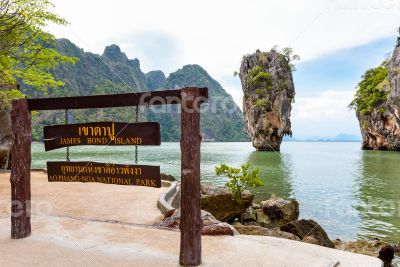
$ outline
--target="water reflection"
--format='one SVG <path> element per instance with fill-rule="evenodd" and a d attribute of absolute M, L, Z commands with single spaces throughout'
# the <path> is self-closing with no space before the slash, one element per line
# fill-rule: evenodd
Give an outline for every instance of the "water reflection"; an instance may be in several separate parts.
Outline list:
<path fill-rule="evenodd" d="M 360 238 L 372 238 L 376 237 L 390 241 L 400 241 L 400 186 L 399 163 L 399 152 L 377 151 L 363 151 L 359 166 L 360 170 L 359 175 L 356 180 L 358 190 L 354 193 L 360 202 L 355 208 L 359 211 L 359 215 L 361 219 L 361 223 L 359 235 Z"/>
<path fill-rule="evenodd" d="M 271 194 L 274 193 L 281 197 L 286 198 L 293 197 L 293 191 L 291 178 L 292 176 L 291 159 L 291 155 L 278 152 L 254 151 L 249 155 L 248 160 L 252 163 L 252 167 L 258 168 L 260 171 L 260 176 L 264 182 L 264 186 L 251 190 L 256 194 L 255 201 L 261 201 L 270 198 Z"/>

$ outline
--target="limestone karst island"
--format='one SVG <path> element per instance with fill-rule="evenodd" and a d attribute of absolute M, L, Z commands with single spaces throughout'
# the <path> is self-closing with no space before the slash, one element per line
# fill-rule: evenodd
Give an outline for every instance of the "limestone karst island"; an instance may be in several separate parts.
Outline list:
<path fill-rule="evenodd" d="M 400 267 L 400 1 L 303 0 L 257 1 L 127 1 L 0 0 L 0 267 L 146 266 L 375 267 Z"/>

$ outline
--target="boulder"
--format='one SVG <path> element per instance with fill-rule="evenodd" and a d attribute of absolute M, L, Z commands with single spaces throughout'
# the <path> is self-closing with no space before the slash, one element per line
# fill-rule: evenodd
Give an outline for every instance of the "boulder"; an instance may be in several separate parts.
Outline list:
<path fill-rule="evenodd" d="M 299 237 L 303 242 L 305 238 L 306 241 L 314 243 L 323 246 L 331 248 L 335 247 L 334 243 L 330 240 L 327 234 L 323 228 L 316 222 L 312 220 L 307 220 L 301 219 L 303 220 L 294 221 L 280 227 L 280 230 L 291 233 Z M 306 237 L 310 237 L 307 240 Z"/>
<path fill-rule="evenodd" d="M 299 216 L 299 204 L 295 199 L 287 200 L 280 198 L 273 194 L 269 200 L 263 201 L 259 204 L 253 204 L 243 212 L 241 216 L 241 220 L 244 224 L 248 224 L 254 222 L 259 225 L 265 227 L 273 228 L 282 226 L 292 221 L 296 221 Z"/>
<path fill-rule="evenodd" d="M 222 222 L 217 220 L 212 214 L 206 211 L 202 210 L 201 215 L 203 223 L 202 231 L 202 235 L 233 235 L 238 233 L 232 226 L 227 223 Z M 160 222 L 154 224 L 155 227 L 162 228 L 179 229 L 180 219 L 180 209 L 176 209 L 174 210 L 166 211 L 164 219 Z"/>
<path fill-rule="evenodd" d="M 270 236 L 288 239 L 295 240 L 299 241 L 300 239 L 295 235 L 287 232 L 281 231 L 278 229 L 271 229 L 263 227 L 256 225 L 244 225 L 239 222 L 234 222 L 233 226 L 240 234 L 247 235 L 253 235 Z"/>
<path fill-rule="evenodd" d="M 162 173 L 160 173 L 160 176 L 161 180 L 172 181 L 170 182 L 176 181 L 175 177 L 171 175 Z"/>
<path fill-rule="evenodd" d="M 394 251 L 395 253 L 394 247 L 393 247 L 390 245 L 384 245 L 379 252 L 378 258 L 382 260 L 384 264 L 384 267 L 392 267 L 392 261 L 394 258 Z"/>
<path fill-rule="evenodd" d="M 241 216 L 241 221 L 244 222 L 252 222 L 256 221 L 257 218 L 255 212 L 254 208 L 252 206 L 248 208 L 243 212 L 243 214 Z"/>
<path fill-rule="evenodd" d="M 242 203 L 239 203 L 233 199 L 232 193 L 228 189 L 227 187 L 211 185 L 201 185 L 201 209 L 209 212 L 214 215 L 216 219 L 224 222 L 228 222 L 232 221 L 236 218 L 240 218 L 242 214 L 251 204 L 254 197 L 249 191 L 245 190 L 242 194 Z"/>
<path fill-rule="evenodd" d="M 256 223 L 261 226 L 263 227 L 267 227 L 272 228 L 273 226 L 271 221 L 267 215 L 266 215 L 262 209 L 256 209 L 254 213 L 255 213 L 256 219 Z"/>
<path fill-rule="evenodd" d="M 262 202 L 261 203 L 262 210 L 268 217 L 272 226 L 275 227 L 279 227 L 284 225 L 290 222 L 298 220 L 299 214 L 299 204 L 296 200 L 292 199 L 291 200 L 287 200 L 277 197 L 273 194 L 270 199 Z"/>

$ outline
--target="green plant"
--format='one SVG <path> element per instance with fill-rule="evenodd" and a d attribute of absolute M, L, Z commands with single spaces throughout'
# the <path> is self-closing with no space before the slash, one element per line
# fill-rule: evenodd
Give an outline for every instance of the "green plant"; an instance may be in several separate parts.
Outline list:
<path fill-rule="evenodd" d="M 272 89 L 272 76 L 268 71 L 267 73 L 263 67 L 264 66 L 256 65 L 248 71 L 247 80 L 247 84 L 252 84 L 257 87 L 259 87 L 263 86 L 268 90 Z"/>
<path fill-rule="evenodd" d="M 267 99 L 263 98 L 260 98 L 256 99 L 254 106 L 255 104 L 255 107 L 261 108 L 264 108 L 266 105 L 270 103 L 271 102 Z"/>
<path fill-rule="evenodd" d="M 232 194 L 234 200 L 240 203 L 242 202 L 241 195 L 243 191 L 247 188 L 252 187 L 258 187 L 263 185 L 263 183 L 259 176 L 259 169 L 254 169 L 251 171 L 249 171 L 251 165 L 250 161 L 246 163 L 241 165 L 241 168 L 237 168 L 231 167 L 225 164 L 220 165 L 215 168 L 216 174 L 218 176 L 225 175 L 228 179 L 225 185 L 227 186 Z"/>
<path fill-rule="evenodd" d="M 257 95 L 261 96 L 262 95 L 267 91 L 264 89 L 256 89 L 256 91 L 255 91 Z"/>
<path fill-rule="evenodd" d="M 0 110 L 4 110 L 10 108 L 12 99 L 17 98 L 23 98 L 24 96 L 20 91 L 15 89 L 7 90 L 4 89 L 0 91 Z"/>
<path fill-rule="evenodd" d="M 375 107 L 387 99 L 387 92 L 385 92 L 385 88 L 389 86 L 388 78 L 389 68 L 389 61 L 385 60 L 381 65 L 376 68 L 371 69 L 367 70 L 363 76 L 361 81 L 358 85 L 358 88 L 354 98 L 348 107 L 355 109 L 357 113 L 364 114 L 370 114 Z"/>
<path fill-rule="evenodd" d="M 293 54 L 293 49 L 289 47 L 285 47 L 287 48 L 282 49 L 281 54 L 284 55 L 292 71 L 296 71 L 295 64 L 294 66 L 293 61 L 298 60 L 300 60 L 300 56 L 296 54 Z"/>

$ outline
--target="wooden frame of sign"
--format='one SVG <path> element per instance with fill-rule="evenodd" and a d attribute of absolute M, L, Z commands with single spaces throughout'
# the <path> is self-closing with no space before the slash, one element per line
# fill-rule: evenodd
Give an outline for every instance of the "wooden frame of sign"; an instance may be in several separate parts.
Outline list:
<path fill-rule="evenodd" d="M 208 100 L 208 88 L 189 87 L 181 89 L 152 92 L 108 95 L 36 99 L 13 99 L 11 115 L 13 144 L 11 150 L 12 157 L 11 170 L 11 237 L 17 239 L 28 237 L 31 233 L 30 212 L 31 191 L 30 180 L 31 158 L 31 111 L 70 109 L 105 108 L 109 107 L 140 106 L 171 104 L 181 104 L 181 152 L 182 156 L 181 165 L 181 217 L 180 228 L 181 236 L 179 261 L 181 265 L 192 266 L 201 264 L 201 231 L 202 227 L 200 193 L 200 145 L 201 141 L 200 128 L 200 105 Z M 134 179 L 131 183 L 142 183 Z M 54 167 L 61 167 L 54 163 Z M 127 183 L 124 179 L 122 183 Z M 143 183 L 152 183 L 148 181 Z"/>

